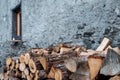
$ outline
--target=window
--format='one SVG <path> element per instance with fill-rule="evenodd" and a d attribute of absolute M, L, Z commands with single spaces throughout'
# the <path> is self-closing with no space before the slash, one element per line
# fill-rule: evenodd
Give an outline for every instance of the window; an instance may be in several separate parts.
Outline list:
<path fill-rule="evenodd" d="M 12 40 L 21 40 L 22 39 L 21 34 L 21 5 L 19 5 L 14 9 L 12 11 L 12 19 L 13 17 L 12 22 Z"/>

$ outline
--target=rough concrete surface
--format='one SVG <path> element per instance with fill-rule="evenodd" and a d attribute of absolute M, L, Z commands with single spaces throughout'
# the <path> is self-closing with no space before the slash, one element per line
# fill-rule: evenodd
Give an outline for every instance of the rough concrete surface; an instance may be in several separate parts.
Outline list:
<path fill-rule="evenodd" d="M 111 40 L 112 46 L 116 46 L 120 47 L 120 1 L 118 0 L 21 0 L 0 0 L 0 43 L 1 41 L 0 48 L 0 56 L 5 56 L 5 57 L 0 58 L 0 61 L 6 58 L 6 54 L 7 55 L 10 54 L 10 42 L 12 35 L 12 14 L 11 10 L 21 3 L 22 15 L 22 40 L 25 41 L 24 45 L 27 49 L 33 47 L 46 47 L 50 45 L 54 45 L 58 43 L 67 43 L 80 45 L 84 46 L 88 48 L 96 49 L 104 37 L 108 37 Z M 17 53 L 20 53 L 22 49 L 16 49 Z"/>

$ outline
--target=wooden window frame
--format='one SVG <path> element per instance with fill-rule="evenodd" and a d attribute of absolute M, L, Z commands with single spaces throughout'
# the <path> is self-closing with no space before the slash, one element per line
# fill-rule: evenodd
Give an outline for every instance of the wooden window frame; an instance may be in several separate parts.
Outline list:
<path fill-rule="evenodd" d="M 12 40 L 22 40 L 22 32 L 21 34 L 22 30 L 21 32 L 22 28 L 21 21 L 21 5 L 19 5 L 15 7 L 12 11 Z"/>

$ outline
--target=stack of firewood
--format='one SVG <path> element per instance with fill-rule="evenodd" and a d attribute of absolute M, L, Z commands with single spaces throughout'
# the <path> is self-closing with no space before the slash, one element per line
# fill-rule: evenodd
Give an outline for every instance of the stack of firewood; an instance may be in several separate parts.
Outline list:
<path fill-rule="evenodd" d="M 51 46 L 45 49 L 41 48 L 33 48 L 27 51 L 25 52 L 27 53 L 22 54 L 18 57 L 8 57 L 6 60 L 6 64 L 4 68 L 2 73 L 0 75 L 0 80 L 120 80 L 120 75 L 119 77 L 120 71 L 120 50 L 118 47 L 114 48 L 113 49 L 110 45 L 110 40 L 106 38 L 105 37 L 99 46 L 96 50 L 87 49 L 83 47 L 79 46 L 75 46 L 67 44 L 59 44 L 56 46 Z"/>

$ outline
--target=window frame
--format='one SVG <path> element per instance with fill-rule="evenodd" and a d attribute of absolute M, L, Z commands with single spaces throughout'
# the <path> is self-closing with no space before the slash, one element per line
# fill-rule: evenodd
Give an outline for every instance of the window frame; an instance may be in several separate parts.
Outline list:
<path fill-rule="evenodd" d="M 21 14 L 21 4 L 17 5 L 13 10 L 12 8 L 12 40 L 22 40 L 22 22 L 21 24 L 22 20 L 21 17 L 22 19 Z"/>

